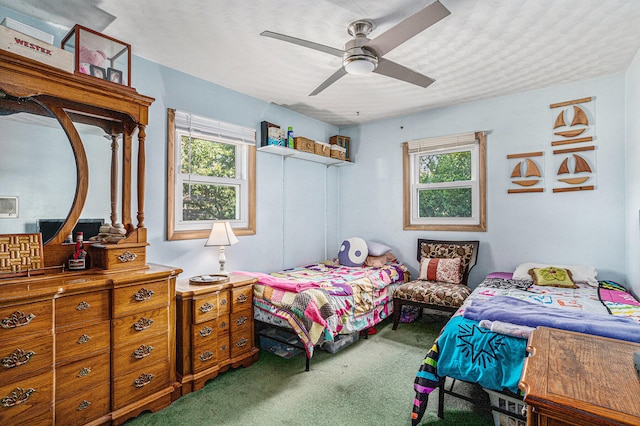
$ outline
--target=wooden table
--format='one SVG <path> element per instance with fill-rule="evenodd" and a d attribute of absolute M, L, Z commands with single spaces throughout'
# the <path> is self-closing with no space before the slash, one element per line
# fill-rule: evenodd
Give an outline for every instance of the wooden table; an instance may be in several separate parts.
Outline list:
<path fill-rule="evenodd" d="M 640 351 L 640 344 L 544 327 L 540 327 L 532 333 L 527 349 L 531 355 L 526 359 L 519 387 L 526 393 L 524 400 L 529 406 L 528 425 L 640 425 L 640 382 L 635 370 L 633 358 L 634 351 Z"/>

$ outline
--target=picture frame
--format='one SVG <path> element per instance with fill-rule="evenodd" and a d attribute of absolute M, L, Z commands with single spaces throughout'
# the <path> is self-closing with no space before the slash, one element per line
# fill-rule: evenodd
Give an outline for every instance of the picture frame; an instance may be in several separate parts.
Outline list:
<path fill-rule="evenodd" d="M 19 218 L 19 201 L 18 197 L 12 196 L 0 196 L 0 218 Z"/>
<path fill-rule="evenodd" d="M 90 74 L 95 77 L 102 79 L 106 79 L 107 78 L 107 74 L 105 68 L 90 64 Z"/>
<path fill-rule="evenodd" d="M 120 70 L 113 68 L 109 67 L 107 70 L 107 74 L 106 79 L 114 83 L 121 84 L 122 84 L 123 80 L 123 72 Z"/>

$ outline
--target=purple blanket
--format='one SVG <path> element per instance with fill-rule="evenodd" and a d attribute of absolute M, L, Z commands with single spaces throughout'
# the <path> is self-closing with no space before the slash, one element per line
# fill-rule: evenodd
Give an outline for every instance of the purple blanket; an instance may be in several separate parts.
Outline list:
<path fill-rule="evenodd" d="M 501 321 L 532 327 L 543 326 L 639 343 L 640 343 L 640 324 L 629 318 L 562 310 L 532 303 L 507 296 L 496 296 L 486 300 L 474 300 L 464 313 L 464 317 L 476 321 L 484 320 Z"/>

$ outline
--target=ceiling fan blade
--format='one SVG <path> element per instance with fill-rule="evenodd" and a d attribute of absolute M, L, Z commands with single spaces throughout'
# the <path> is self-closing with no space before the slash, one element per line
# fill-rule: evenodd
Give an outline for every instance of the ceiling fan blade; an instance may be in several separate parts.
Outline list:
<path fill-rule="evenodd" d="M 425 88 L 432 84 L 436 80 L 412 70 L 396 63 L 392 61 L 381 58 L 380 57 L 377 68 L 373 72 L 410 83 Z"/>
<path fill-rule="evenodd" d="M 272 38 L 287 42 L 309 48 L 326 53 L 339 57 L 343 57 L 344 51 L 342 50 L 327 46 L 313 42 L 277 33 L 269 31 L 264 31 L 259 35 Z"/>
<path fill-rule="evenodd" d="M 314 96 L 316 95 L 338 80 L 342 77 L 347 73 L 345 69 L 341 67 L 340 69 L 339 69 L 319 86 L 312 92 L 307 96 Z"/>
<path fill-rule="evenodd" d="M 368 42 L 366 46 L 374 49 L 379 56 L 383 56 L 390 51 L 418 34 L 447 16 L 451 13 L 446 7 L 436 0 L 435 2 L 427 6 L 418 12 L 410 16 L 383 33 Z"/>

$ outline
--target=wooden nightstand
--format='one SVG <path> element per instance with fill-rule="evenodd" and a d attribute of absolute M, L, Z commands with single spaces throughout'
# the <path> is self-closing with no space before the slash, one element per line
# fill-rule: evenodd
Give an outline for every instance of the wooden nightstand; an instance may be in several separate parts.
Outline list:
<path fill-rule="evenodd" d="M 190 285 L 188 280 L 180 280 L 176 285 L 177 313 L 177 359 L 176 363 L 177 377 L 182 385 L 182 395 L 198 390 L 209 380 L 214 378 L 221 372 L 241 366 L 248 367 L 258 359 L 258 350 L 254 344 L 253 313 L 252 299 L 253 293 L 253 285 L 257 280 L 251 277 L 232 274 L 229 281 L 223 284 L 203 285 Z"/>
<path fill-rule="evenodd" d="M 529 406 L 528 425 L 636 425 L 640 425 L 640 382 L 635 370 L 633 358 L 634 351 L 640 351 L 640 344 L 605 338 L 544 327 L 540 327 L 532 333 L 527 350 L 531 354 L 526 360 L 519 387 L 526 393 L 524 400 Z"/>

